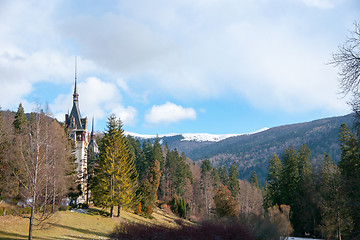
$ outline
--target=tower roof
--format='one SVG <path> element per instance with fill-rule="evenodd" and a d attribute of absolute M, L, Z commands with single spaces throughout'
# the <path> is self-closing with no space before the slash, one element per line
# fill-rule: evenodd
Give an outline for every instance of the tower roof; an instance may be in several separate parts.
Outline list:
<path fill-rule="evenodd" d="M 84 130 L 86 127 L 86 118 L 81 118 L 78 101 L 78 97 L 79 95 L 77 91 L 77 74 L 76 57 L 75 59 L 75 80 L 74 87 L 73 100 L 73 104 L 72 109 L 70 113 L 66 119 L 66 123 L 65 123 L 67 128 L 74 129 Z"/>
<path fill-rule="evenodd" d="M 90 148 L 92 152 L 98 154 L 99 152 L 98 146 L 95 139 L 94 124 L 94 118 L 93 116 L 92 123 L 92 128 L 90 141 L 88 147 L 89 150 Z"/>

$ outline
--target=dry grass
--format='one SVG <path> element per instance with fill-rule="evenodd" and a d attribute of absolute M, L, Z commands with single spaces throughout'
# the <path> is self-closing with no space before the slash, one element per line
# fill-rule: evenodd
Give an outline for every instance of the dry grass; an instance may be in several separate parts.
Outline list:
<path fill-rule="evenodd" d="M 116 217 L 110 218 L 105 216 L 99 215 L 99 209 L 91 208 L 88 214 L 67 211 L 65 212 L 57 212 L 48 220 L 35 227 L 32 238 L 45 240 L 46 239 L 108 239 L 109 234 L 121 223 L 133 223 L 152 226 L 165 226 L 174 227 L 178 225 L 174 222 L 178 218 L 174 215 L 169 214 L 159 209 L 155 209 L 153 215 L 154 219 L 147 219 L 128 212 L 122 211 L 120 219 Z M 17 216 L 0 216 L 0 239 L 27 239 L 29 220 L 28 218 Z"/>

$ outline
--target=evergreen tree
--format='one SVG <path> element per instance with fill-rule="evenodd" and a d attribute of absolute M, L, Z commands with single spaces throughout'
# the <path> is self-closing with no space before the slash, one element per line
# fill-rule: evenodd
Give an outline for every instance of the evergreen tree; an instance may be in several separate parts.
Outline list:
<path fill-rule="evenodd" d="M 321 213 L 322 221 L 319 227 L 325 238 L 330 239 L 342 239 L 344 236 L 349 235 L 350 231 L 352 230 L 353 224 L 351 216 L 351 211 L 345 195 L 342 190 L 342 185 L 343 183 L 340 172 L 337 166 L 332 162 L 330 156 L 324 152 L 324 159 L 322 164 L 319 183 L 320 187 L 320 201 L 319 201 Z"/>
<path fill-rule="evenodd" d="M 313 180 L 313 175 L 311 166 L 310 162 L 311 152 L 307 145 L 303 144 L 299 149 L 297 155 L 298 161 L 299 179 L 296 204 L 293 207 L 293 222 L 295 233 L 301 234 L 304 237 L 306 233 L 315 234 L 315 225 L 317 225 L 317 214 L 318 212 L 316 204 L 315 187 Z"/>
<path fill-rule="evenodd" d="M 251 177 L 250 181 L 251 185 L 257 188 L 258 189 L 260 189 L 259 182 L 258 184 L 258 179 L 255 171 L 253 171 Z"/>
<path fill-rule="evenodd" d="M 157 137 L 155 140 L 153 147 L 153 156 L 154 160 L 157 160 L 159 162 L 160 166 L 160 171 L 163 171 L 164 167 L 164 159 L 162 149 L 160 143 L 160 139 Z"/>
<path fill-rule="evenodd" d="M 281 199 L 281 203 L 287 205 L 294 206 L 295 202 L 296 202 L 297 192 L 299 184 L 299 172 L 298 165 L 299 167 L 296 151 L 293 145 L 291 145 L 285 149 L 282 159 L 282 164 L 283 168 L 280 175 L 280 185 Z"/>
<path fill-rule="evenodd" d="M 121 207 L 129 207 L 135 196 L 136 184 L 136 180 L 137 176 L 135 166 L 125 139 L 121 121 L 114 114 L 109 117 L 105 134 L 100 146 L 100 153 L 98 161 L 98 168 L 96 172 L 96 176 L 95 185 L 93 189 L 93 193 L 94 201 L 98 203 L 101 206 L 106 207 L 110 207 L 111 211 L 111 217 L 113 217 L 113 212 L 114 206 L 118 205 L 120 210 Z"/>
<path fill-rule="evenodd" d="M 344 191 L 348 199 L 349 206 L 352 210 L 352 217 L 354 224 L 353 232 L 354 236 L 360 235 L 360 215 L 358 214 L 360 211 L 360 172 L 360 155 L 359 142 L 354 135 L 345 124 L 342 124 L 340 130 L 340 137 L 341 159 L 339 163 L 339 167 L 341 172 L 341 175 L 344 181 Z"/>
<path fill-rule="evenodd" d="M 27 120 L 26 116 L 24 112 L 24 110 L 21 103 L 20 103 L 17 111 L 15 115 L 15 119 L 13 123 L 14 128 L 17 133 L 22 133 L 26 130 L 27 126 Z"/>
<path fill-rule="evenodd" d="M 266 194 L 265 200 L 265 204 L 266 208 L 273 207 L 271 206 L 277 205 L 275 204 L 280 205 L 281 201 L 280 184 L 280 176 L 282 169 L 282 165 L 280 160 L 276 154 L 274 153 L 269 162 L 269 164 L 267 168 L 268 172 L 265 190 Z"/>
<path fill-rule="evenodd" d="M 230 167 L 229 172 L 229 189 L 234 197 L 237 198 L 239 193 L 239 179 L 238 181 L 239 174 L 239 170 L 238 166 L 234 161 L 233 163 Z"/>
<path fill-rule="evenodd" d="M 218 171 L 215 167 L 211 170 L 213 171 L 211 172 L 214 183 L 214 187 L 216 190 L 219 186 L 221 182 Z"/>
<path fill-rule="evenodd" d="M 221 167 L 223 168 L 219 168 L 219 175 L 221 184 L 223 184 L 225 186 L 229 187 L 229 177 L 228 172 L 225 166 Z"/>

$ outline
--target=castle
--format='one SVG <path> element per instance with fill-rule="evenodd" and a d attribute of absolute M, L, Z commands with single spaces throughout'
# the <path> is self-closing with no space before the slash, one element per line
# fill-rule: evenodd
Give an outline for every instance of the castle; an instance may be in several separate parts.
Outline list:
<path fill-rule="evenodd" d="M 69 135 L 71 139 L 74 143 L 74 150 L 76 170 L 78 174 L 79 184 L 81 188 L 82 195 L 78 196 L 77 203 L 88 203 L 89 194 L 87 190 L 87 181 L 88 173 L 87 175 L 88 166 L 87 157 L 88 149 L 91 149 L 92 153 L 98 154 L 99 152 L 97 144 L 95 140 L 94 125 L 94 118 L 92 124 L 92 131 L 89 135 L 87 117 L 81 118 L 79 107 L 79 95 L 77 91 L 77 83 L 76 68 L 75 70 L 75 83 L 73 97 L 73 105 L 70 114 L 65 114 L 65 127 L 67 128 Z"/>

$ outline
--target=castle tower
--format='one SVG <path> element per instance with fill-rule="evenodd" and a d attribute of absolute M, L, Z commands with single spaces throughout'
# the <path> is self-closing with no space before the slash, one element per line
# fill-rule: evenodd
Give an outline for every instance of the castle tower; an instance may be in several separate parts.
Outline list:
<path fill-rule="evenodd" d="M 86 184 L 87 162 L 87 147 L 89 143 L 89 134 L 87 128 L 88 128 L 87 123 L 87 118 L 81 118 L 79 107 L 79 95 L 77 91 L 77 84 L 76 63 L 75 59 L 75 81 L 73 97 L 73 104 L 72 109 L 70 113 L 65 115 L 65 126 L 68 130 L 70 137 L 74 142 L 75 148 L 74 153 L 76 160 L 75 162 L 76 166 L 76 170 L 79 176 L 81 188 L 83 195 L 77 199 L 77 203 L 84 203 L 85 201 Z"/>

